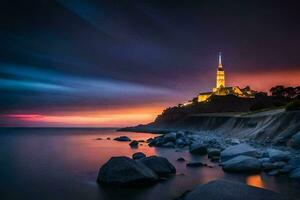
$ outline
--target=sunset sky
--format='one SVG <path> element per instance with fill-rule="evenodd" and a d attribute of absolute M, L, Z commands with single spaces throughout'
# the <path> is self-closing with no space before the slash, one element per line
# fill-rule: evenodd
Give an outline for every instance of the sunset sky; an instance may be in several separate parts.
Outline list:
<path fill-rule="evenodd" d="M 251 86 L 254 90 L 267 91 L 272 86 L 280 84 L 288 86 L 300 85 L 300 2 L 285 0 L 252 0 L 246 1 L 223 0 L 168 1 L 114 0 L 106 1 L 84 0 L 57 0 L 13 1 L 1 2 L 0 15 L 0 126 L 64 126 L 118 127 L 150 122 L 165 108 L 191 99 L 200 92 L 210 91 L 214 85 L 218 59 L 218 52 L 222 51 L 227 86 Z"/>

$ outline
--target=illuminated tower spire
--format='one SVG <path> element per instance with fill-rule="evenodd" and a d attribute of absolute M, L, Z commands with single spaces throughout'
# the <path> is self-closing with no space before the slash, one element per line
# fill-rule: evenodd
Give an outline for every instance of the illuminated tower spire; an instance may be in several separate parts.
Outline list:
<path fill-rule="evenodd" d="M 219 88 L 225 87 L 225 74 L 222 64 L 222 56 L 220 51 L 219 53 L 219 59 L 216 79 L 216 87 L 214 88 L 213 89 L 214 92 L 218 91 Z"/>
<path fill-rule="evenodd" d="M 219 53 L 219 59 L 218 68 L 222 68 L 222 56 L 220 51 Z"/>

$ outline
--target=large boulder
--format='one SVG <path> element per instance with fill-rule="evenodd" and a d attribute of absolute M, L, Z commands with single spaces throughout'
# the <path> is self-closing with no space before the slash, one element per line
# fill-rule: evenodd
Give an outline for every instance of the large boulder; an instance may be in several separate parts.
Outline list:
<path fill-rule="evenodd" d="M 294 168 L 300 167 L 300 157 L 297 157 L 293 158 L 288 161 L 288 165 L 292 166 Z"/>
<path fill-rule="evenodd" d="M 172 142 L 169 142 L 162 144 L 161 147 L 170 148 L 174 148 L 175 146 L 176 145 Z"/>
<path fill-rule="evenodd" d="M 146 185 L 151 184 L 157 181 L 158 181 L 159 178 L 156 173 L 143 164 L 139 162 L 133 160 L 127 157 L 122 156 L 120 157 L 113 157 L 106 163 L 100 168 L 98 175 L 97 182 L 100 183 L 105 184 L 122 185 L 126 186 L 137 185 Z"/>
<path fill-rule="evenodd" d="M 121 137 L 114 138 L 114 140 L 119 141 L 131 141 L 131 139 L 129 137 L 125 136 L 119 136 Z"/>
<path fill-rule="evenodd" d="M 295 179 L 299 179 L 300 181 L 300 167 L 297 168 L 290 172 L 289 177 Z"/>
<path fill-rule="evenodd" d="M 178 140 L 177 138 L 175 142 L 176 146 L 181 147 L 183 147 L 187 145 L 185 141 L 186 140 L 184 140 L 180 138 L 178 138 Z"/>
<path fill-rule="evenodd" d="M 268 149 L 267 152 L 269 156 L 271 162 L 281 161 L 285 161 L 290 159 L 290 153 L 288 152 L 275 149 Z"/>
<path fill-rule="evenodd" d="M 176 138 L 181 138 L 185 136 L 185 133 L 182 131 L 178 131 L 176 134 Z"/>
<path fill-rule="evenodd" d="M 152 170 L 160 176 L 166 176 L 177 173 L 176 172 L 176 169 L 166 158 L 162 157 L 155 156 L 151 156 L 149 157 L 143 158 L 139 160 L 142 163 Z"/>
<path fill-rule="evenodd" d="M 220 151 L 219 149 L 209 149 L 208 152 L 208 158 L 217 157 L 219 157 L 221 152 Z"/>
<path fill-rule="evenodd" d="M 130 142 L 129 145 L 131 148 L 138 148 L 139 142 L 135 140 L 134 140 Z"/>
<path fill-rule="evenodd" d="M 245 155 L 247 156 L 256 157 L 258 153 L 256 149 L 252 147 L 247 144 L 243 143 L 244 144 L 240 144 L 232 146 L 231 146 L 227 148 L 221 152 L 221 161 L 223 162 L 230 159 L 240 155 Z"/>
<path fill-rule="evenodd" d="M 138 160 L 139 159 L 144 158 L 147 156 L 142 152 L 137 152 L 133 154 L 132 157 L 134 160 Z"/>
<path fill-rule="evenodd" d="M 272 191 L 267 190 L 235 182 L 224 180 L 215 180 L 203 185 L 198 186 L 190 192 L 185 195 L 184 200 L 241 200 L 267 200 L 265 199 L 272 200 L 284 200 L 284 198 L 279 194 Z"/>
<path fill-rule="evenodd" d="M 175 142 L 177 137 L 176 138 L 176 133 L 175 132 L 171 132 L 166 134 L 163 136 L 163 139 L 164 143 L 171 142 Z"/>
<path fill-rule="evenodd" d="M 206 155 L 207 153 L 207 145 L 206 145 L 202 143 L 199 143 L 195 142 L 197 143 L 192 143 L 189 147 L 189 152 L 192 154 L 202 155 Z"/>
<path fill-rule="evenodd" d="M 222 163 L 222 166 L 224 171 L 237 172 L 247 172 L 260 171 L 261 169 L 261 162 L 256 158 L 255 158 L 248 156 L 241 155 L 226 161 Z"/>

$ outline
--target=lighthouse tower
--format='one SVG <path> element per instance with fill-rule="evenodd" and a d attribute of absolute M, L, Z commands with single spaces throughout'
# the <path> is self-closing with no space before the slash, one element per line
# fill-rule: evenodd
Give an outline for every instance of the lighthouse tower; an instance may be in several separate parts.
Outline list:
<path fill-rule="evenodd" d="M 219 59 L 217 72 L 216 81 L 216 87 L 214 88 L 213 89 L 214 92 L 218 90 L 219 88 L 224 87 L 225 87 L 225 74 L 222 64 L 222 56 L 220 51 L 219 53 Z"/>

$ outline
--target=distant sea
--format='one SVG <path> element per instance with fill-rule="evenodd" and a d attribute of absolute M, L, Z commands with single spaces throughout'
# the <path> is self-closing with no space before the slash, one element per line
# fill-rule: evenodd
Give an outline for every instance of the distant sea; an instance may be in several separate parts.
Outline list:
<path fill-rule="evenodd" d="M 114 138 L 121 135 L 126 135 L 133 139 L 145 140 L 156 135 L 144 133 L 118 132 L 114 129 L 92 128 L 0 128 L 0 200 L 65 200 L 70 199 L 75 200 L 79 199 L 90 200 L 115 200 L 119 199 L 134 200 L 172 199 L 193 188 L 197 185 L 216 179 L 227 179 L 273 190 L 295 199 L 300 199 L 300 184 L 285 177 L 269 177 L 264 174 L 245 175 L 224 173 L 216 163 L 210 163 L 206 157 L 196 156 L 191 156 L 188 152 L 184 151 L 175 152 L 175 149 L 170 149 L 149 147 L 145 143 L 137 149 L 131 149 L 127 142 L 119 142 L 112 140 L 107 140 L 107 138 Z M 136 151 L 141 151 L 149 155 L 157 155 L 167 157 L 175 166 L 177 170 L 177 175 L 167 180 L 150 187 L 144 188 L 104 187 L 97 185 L 96 180 L 99 168 L 112 156 L 130 156 Z M 180 157 L 184 157 L 188 160 L 195 161 L 202 161 L 215 166 L 214 168 L 186 168 L 185 163 L 180 163 L 175 160 Z M 102 140 L 95 140 L 98 138 L 102 138 Z"/>

